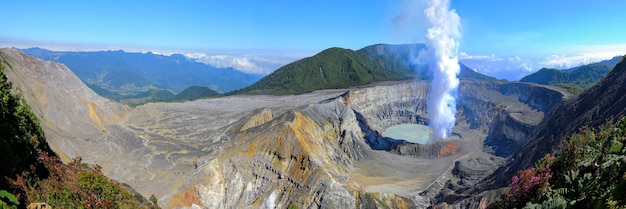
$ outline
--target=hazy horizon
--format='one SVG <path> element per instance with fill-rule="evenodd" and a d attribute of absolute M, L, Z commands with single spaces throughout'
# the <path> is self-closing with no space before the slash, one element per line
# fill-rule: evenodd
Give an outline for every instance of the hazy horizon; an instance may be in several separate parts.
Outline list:
<path fill-rule="evenodd" d="M 329 47 L 340 47 L 356 50 L 369 45 L 381 43 L 393 44 L 414 43 L 423 43 L 426 27 L 423 15 L 424 1 L 369 1 L 356 3 L 327 1 L 305 2 L 260 2 L 252 1 L 210 2 L 198 1 L 177 3 L 158 1 L 148 3 L 112 1 L 102 2 L 6 2 L 0 11 L 11 20 L 6 22 L 0 35 L 0 46 L 22 48 L 39 47 L 56 51 L 83 51 L 122 50 L 130 52 L 150 52 L 167 55 L 176 53 L 196 58 L 204 58 L 204 62 L 220 66 L 232 66 L 245 72 L 267 74 L 276 67 L 312 55 Z M 564 69 L 626 54 L 626 37 L 621 36 L 626 30 L 619 25 L 626 15 L 619 10 L 626 6 L 626 2 L 602 1 L 566 1 L 562 0 L 546 2 L 536 0 L 520 2 L 463 1 L 453 0 L 450 5 L 461 17 L 463 36 L 460 41 L 459 57 L 462 62 L 479 72 L 499 78 L 514 80 L 545 67 Z"/>

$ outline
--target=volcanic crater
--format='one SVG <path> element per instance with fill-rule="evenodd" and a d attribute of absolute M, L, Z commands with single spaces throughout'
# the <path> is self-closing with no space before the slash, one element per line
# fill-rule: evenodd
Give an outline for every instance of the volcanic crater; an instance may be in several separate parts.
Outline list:
<path fill-rule="evenodd" d="M 562 89 L 527 83 L 501 83 L 461 79 L 457 101 L 457 123 L 448 139 L 419 144 L 381 136 L 387 128 L 401 124 L 429 124 L 426 107 L 430 86 L 430 81 L 384 82 L 357 88 L 325 90 L 299 95 L 276 96 L 260 95 L 242 95 L 175 103 L 151 103 L 131 108 L 100 97 L 86 86 L 64 66 L 28 57 L 12 49 L 2 49 L 2 57 L 11 67 L 5 73 L 37 114 L 51 146 L 66 159 L 81 156 L 87 162 L 99 163 L 109 177 L 128 184 L 145 196 L 156 195 L 161 205 L 172 207 L 191 207 L 195 205 L 208 208 L 257 207 L 271 203 L 281 208 L 294 204 L 303 208 L 314 207 L 342 208 L 351 207 L 425 207 L 442 202 L 441 194 L 458 193 L 488 176 L 525 142 L 550 109 L 568 96 Z"/>

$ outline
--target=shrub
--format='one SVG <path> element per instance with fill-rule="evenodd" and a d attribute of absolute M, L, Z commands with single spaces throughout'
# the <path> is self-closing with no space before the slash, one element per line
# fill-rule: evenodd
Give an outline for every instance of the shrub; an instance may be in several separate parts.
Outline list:
<path fill-rule="evenodd" d="M 513 177 L 507 193 L 501 196 L 501 200 L 492 203 L 489 208 L 621 208 L 626 208 L 626 149 L 624 145 L 626 141 L 626 119 L 622 119 L 614 125 L 608 124 L 601 126 L 598 131 L 593 131 L 587 128 L 582 128 L 581 133 L 571 136 L 570 140 L 562 145 L 562 150 L 558 157 L 554 158 L 547 155 L 533 168 L 526 169 L 517 176 Z"/>
<path fill-rule="evenodd" d="M 17 180 L 12 181 L 14 185 L 22 189 L 26 196 L 27 202 L 45 202 L 54 207 L 65 208 L 138 208 L 157 207 L 144 200 L 138 200 L 129 192 L 113 181 L 102 175 L 100 166 L 96 165 L 90 166 L 81 162 L 81 158 L 77 158 L 68 164 L 64 164 L 57 156 L 51 155 L 44 151 L 39 150 L 39 159 L 50 172 L 49 177 L 37 182 L 33 185 L 28 185 L 20 175 Z"/>
<path fill-rule="evenodd" d="M 11 193 L 5 190 L 0 190 L 0 208 L 8 208 L 6 209 L 14 208 L 18 208 L 16 207 L 20 204 L 17 197 Z"/>

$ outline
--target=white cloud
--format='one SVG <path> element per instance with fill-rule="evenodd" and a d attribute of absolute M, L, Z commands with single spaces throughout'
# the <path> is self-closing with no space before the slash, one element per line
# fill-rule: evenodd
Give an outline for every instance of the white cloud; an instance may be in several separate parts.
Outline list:
<path fill-rule="evenodd" d="M 209 56 L 199 59 L 198 61 L 204 62 L 213 66 L 223 68 L 228 67 L 232 67 L 248 73 L 263 74 L 265 70 L 254 62 L 250 60 L 252 59 L 248 57 L 237 57 L 226 55 L 212 55 L 214 56 Z"/>
<path fill-rule="evenodd" d="M 215 67 L 224 68 L 230 67 L 246 73 L 259 74 L 265 75 L 270 73 L 284 65 L 304 57 L 303 55 L 226 55 L 222 54 L 214 55 L 208 55 L 201 53 L 187 53 L 186 56 L 196 61 L 211 65 Z"/>
<path fill-rule="evenodd" d="M 616 52 L 608 52 L 586 53 L 581 53 L 577 55 L 570 56 L 562 55 L 551 55 L 545 58 L 545 60 L 540 64 L 553 68 L 562 69 L 566 69 L 576 67 L 582 65 L 588 64 L 605 60 L 610 59 L 616 56 L 625 54 L 621 52 L 614 51 Z"/>
<path fill-rule="evenodd" d="M 292 51 L 270 50 L 230 50 L 208 49 L 202 52 L 189 52 L 192 50 L 180 49 L 158 48 L 144 47 L 128 47 L 104 45 L 88 45 L 55 43 L 34 43 L 22 41 L 8 40 L 0 38 L 0 47 L 13 47 L 22 49 L 34 47 L 38 47 L 54 51 L 74 51 L 81 52 L 115 50 L 123 50 L 126 52 L 150 53 L 159 55 L 168 56 L 175 54 L 182 54 L 192 60 L 221 68 L 231 67 L 237 70 L 247 73 L 267 75 L 280 67 L 289 63 L 311 55 L 315 52 L 307 51 Z"/>
<path fill-rule="evenodd" d="M 626 44 L 616 44 L 614 45 L 590 45 L 574 46 L 568 47 L 564 49 L 565 53 L 555 54 L 549 55 L 545 57 L 541 64 L 547 67 L 561 69 L 566 69 L 578 66 L 592 63 L 613 58 L 613 57 L 626 54 Z"/>
<path fill-rule="evenodd" d="M 527 75 L 541 68 L 536 63 L 530 59 L 517 56 L 503 57 L 499 57 L 494 54 L 490 55 L 470 55 L 466 53 L 461 53 L 460 61 L 464 64 L 480 73 L 495 77 L 499 79 L 518 80 Z"/>
<path fill-rule="evenodd" d="M 495 54 L 489 55 L 470 55 L 465 52 L 460 52 L 459 57 L 461 59 L 470 60 L 484 60 L 499 61 L 503 59 L 501 58 L 499 58 L 494 55 Z"/>
<path fill-rule="evenodd" d="M 207 55 L 203 53 L 185 53 L 184 56 L 185 56 L 192 59 L 202 59 L 207 57 Z"/>
<path fill-rule="evenodd" d="M 626 54 L 626 43 L 619 45 L 600 45 L 580 46 L 570 47 L 561 51 L 568 53 L 529 57 L 521 56 L 514 56 L 500 57 L 496 55 L 472 55 L 465 52 L 460 52 L 460 61 L 469 67 L 481 73 L 501 79 L 514 80 L 518 80 L 527 75 L 537 71 L 543 68 L 567 69 L 583 65 L 610 59 L 617 56 Z"/>

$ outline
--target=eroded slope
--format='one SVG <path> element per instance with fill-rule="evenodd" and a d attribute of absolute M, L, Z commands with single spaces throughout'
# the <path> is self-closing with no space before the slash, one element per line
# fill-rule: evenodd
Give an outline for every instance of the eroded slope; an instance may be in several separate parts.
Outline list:
<path fill-rule="evenodd" d="M 425 105 L 430 84 L 426 82 L 398 82 L 346 90 L 329 90 L 294 96 L 235 96 L 180 103 L 155 103 L 129 108 L 99 97 L 85 86 L 62 65 L 31 58 L 10 49 L 3 49 L 1 55 L 14 74 L 8 77 L 18 86 L 44 123 L 44 130 L 53 144 L 57 144 L 56 151 L 71 157 L 82 156 L 86 161 L 100 163 L 106 175 L 133 186 L 144 195 L 156 194 L 162 206 L 177 207 L 246 207 L 273 206 L 281 208 L 294 205 L 304 208 L 368 208 L 372 207 L 409 208 L 427 206 L 441 202 L 436 194 L 455 193 L 454 188 L 473 184 L 489 175 L 502 163 L 502 159 L 517 149 L 544 118 L 545 112 L 561 100 L 564 94 L 542 86 L 516 83 L 506 84 L 468 80 L 462 80 L 459 94 L 457 124 L 450 140 L 423 145 L 419 145 L 383 137 L 379 134 L 389 126 L 405 123 L 428 124 Z M 443 188 L 446 182 L 452 186 Z"/>

